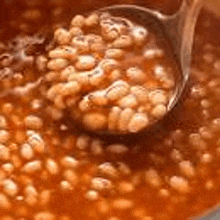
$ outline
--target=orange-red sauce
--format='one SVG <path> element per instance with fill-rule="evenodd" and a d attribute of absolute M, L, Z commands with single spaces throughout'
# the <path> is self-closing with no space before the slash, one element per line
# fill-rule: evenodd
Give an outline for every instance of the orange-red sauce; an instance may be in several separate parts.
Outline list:
<path fill-rule="evenodd" d="M 201 17 L 197 27 L 191 75 L 187 88 L 178 106 L 154 133 L 123 138 L 105 138 L 90 136 L 77 128 L 65 113 L 53 109 L 48 101 L 42 99 L 45 87 L 36 85 L 27 93 L 6 92 L 10 89 L 36 81 L 45 73 L 36 70 L 33 66 L 24 61 L 22 66 L 16 69 L 21 59 L 7 66 L 16 72 L 18 78 L 1 80 L 0 124 L 0 219 L 22 219 L 51 220 L 55 219 L 70 220 L 74 219 L 109 220 L 183 220 L 196 215 L 200 215 L 205 211 L 215 206 L 220 200 L 219 182 L 220 178 L 219 162 L 220 150 L 220 106 L 219 102 L 220 86 L 220 49 L 214 36 L 218 34 L 217 28 L 220 23 L 210 14 L 206 11 Z M 68 7 L 56 1 L 30 6 L 30 1 L 17 3 L 14 13 L 10 18 L 10 25 L 4 26 L 1 40 L 3 44 L 11 40 L 20 33 L 31 35 L 35 33 L 49 34 L 57 26 L 66 26 L 74 14 L 104 6 L 105 2 L 96 2 L 84 1 L 79 5 L 70 4 Z M 45 51 L 40 48 L 38 56 L 44 55 Z M 17 51 L 9 51 L 13 56 Z"/>

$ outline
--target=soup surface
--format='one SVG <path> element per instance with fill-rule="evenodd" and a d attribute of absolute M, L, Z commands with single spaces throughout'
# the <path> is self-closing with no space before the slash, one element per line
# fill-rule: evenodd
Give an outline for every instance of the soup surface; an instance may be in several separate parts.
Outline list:
<path fill-rule="evenodd" d="M 11 11 L 6 18 L 9 22 L 2 24 L 0 47 L 0 220 L 32 219 L 37 220 L 82 220 L 86 219 L 97 220 L 184 220 L 202 213 L 218 204 L 220 197 L 220 99 L 220 51 L 219 42 L 215 38 L 219 33 L 219 21 L 208 12 L 203 12 L 199 19 L 196 33 L 190 80 L 179 104 L 172 113 L 158 128 L 147 135 L 141 134 L 123 137 L 104 137 L 87 133 L 72 120 L 76 113 L 72 114 L 65 108 L 60 107 L 60 100 L 56 101 L 47 98 L 48 89 L 61 82 L 57 78 L 57 71 L 49 71 L 56 63 L 51 66 L 51 52 L 61 45 L 54 44 L 53 38 L 57 28 L 65 32 L 74 16 L 107 5 L 106 1 L 83 1 L 77 5 L 57 1 L 16 1 L 11 5 L 5 7 Z M 154 1 L 162 9 L 161 1 Z M 65 98 L 65 105 L 72 102 Z M 136 4 L 144 5 L 141 1 Z"/>

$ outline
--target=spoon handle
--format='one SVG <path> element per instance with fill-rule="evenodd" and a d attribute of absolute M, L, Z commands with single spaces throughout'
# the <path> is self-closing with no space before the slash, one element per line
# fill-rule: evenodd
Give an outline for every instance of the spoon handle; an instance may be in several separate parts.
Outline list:
<path fill-rule="evenodd" d="M 188 10 L 186 11 L 186 15 L 184 21 L 183 20 L 184 24 L 182 27 L 183 28 L 182 32 L 182 36 L 181 43 L 182 41 L 180 54 L 181 58 L 181 66 L 184 67 L 183 69 L 186 74 L 184 74 L 184 79 L 183 83 L 186 83 L 188 79 L 190 70 L 191 57 L 194 37 L 196 22 L 197 24 L 197 19 L 202 7 L 204 4 L 205 0 L 195 0 L 188 6 Z"/>
<path fill-rule="evenodd" d="M 162 21 L 166 29 L 166 31 L 172 41 L 173 47 L 177 57 L 179 60 L 183 69 L 190 68 L 191 56 L 192 49 L 195 30 L 195 28 L 198 16 L 201 9 L 204 4 L 205 0 L 183 0 L 182 4 L 179 9 L 178 12 L 173 15 L 164 17 L 166 18 Z M 187 77 L 186 80 L 187 82 Z"/>
<path fill-rule="evenodd" d="M 175 104 L 181 95 L 186 83 L 188 80 L 190 73 L 190 67 L 192 54 L 192 50 L 195 31 L 195 27 L 197 22 L 198 16 L 206 0 L 183 0 L 178 12 L 173 15 L 169 16 L 165 16 L 162 20 L 163 25 L 166 27 L 166 31 L 172 42 L 171 42 L 176 56 L 180 63 L 182 71 L 182 79 L 177 80 L 180 84 L 176 93 L 175 100 L 172 100 L 171 105 L 167 108 L 172 108 Z"/>

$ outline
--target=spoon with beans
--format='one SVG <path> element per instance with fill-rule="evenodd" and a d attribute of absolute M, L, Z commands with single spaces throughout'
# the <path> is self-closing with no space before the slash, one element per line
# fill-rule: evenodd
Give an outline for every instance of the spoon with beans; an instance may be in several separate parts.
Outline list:
<path fill-rule="evenodd" d="M 49 84 L 46 94 L 47 99 L 51 102 L 54 108 L 68 112 L 72 118 L 86 129 L 95 133 L 116 134 L 138 133 L 144 129 L 149 129 L 156 123 L 164 118 L 173 108 L 179 100 L 189 76 L 194 31 L 198 15 L 204 1 L 200 0 L 189 1 L 183 0 L 179 10 L 173 15 L 164 15 L 157 11 L 133 5 L 116 5 L 104 8 L 94 12 L 88 16 L 76 15 L 71 21 L 69 29 L 60 28 L 54 31 L 54 47 L 49 50 L 47 67 L 49 70 L 45 77 Z"/>

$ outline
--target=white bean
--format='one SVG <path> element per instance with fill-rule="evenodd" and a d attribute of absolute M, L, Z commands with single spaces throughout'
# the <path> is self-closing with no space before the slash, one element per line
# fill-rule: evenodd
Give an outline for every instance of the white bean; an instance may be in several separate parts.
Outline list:
<path fill-rule="evenodd" d="M 76 48 L 78 49 L 76 50 L 80 53 L 85 53 L 89 52 L 90 48 L 90 46 L 88 40 L 87 41 L 86 36 L 82 35 L 81 35 L 74 37 L 72 40 L 71 44 Z"/>
<path fill-rule="evenodd" d="M 153 117 L 160 119 L 161 118 L 166 114 L 167 110 L 166 106 L 162 104 L 159 104 L 157 105 L 152 109 L 151 114 Z"/>
<path fill-rule="evenodd" d="M 100 68 L 99 67 L 97 68 L 93 71 L 92 72 L 89 76 L 89 81 L 90 85 L 98 87 L 96 86 L 98 86 L 102 83 L 106 76 L 105 77 L 104 71 Z"/>
<path fill-rule="evenodd" d="M 50 71 L 46 73 L 45 78 L 46 81 L 49 82 L 57 81 L 58 80 L 60 76 L 59 77 L 59 72 L 57 71 Z"/>
<path fill-rule="evenodd" d="M 76 68 L 81 71 L 86 70 L 90 70 L 94 68 L 96 64 L 96 60 L 94 56 L 90 55 L 80 55 L 82 56 L 78 56 L 78 60 L 75 65 Z"/>
<path fill-rule="evenodd" d="M 98 166 L 98 169 L 101 174 L 106 175 L 111 178 L 115 178 L 118 177 L 119 174 L 117 170 L 112 164 L 113 163 L 107 162 L 105 162 Z"/>
<path fill-rule="evenodd" d="M 111 16 L 112 15 L 108 12 L 102 12 L 101 14 L 100 12 L 99 18 L 100 16 L 100 20 L 105 20 L 110 18 Z"/>
<path fill-rule="evenodd" d="M 128 95 L 122 98 L 118 101 L 118 105 L 122 108 L 135 108 L 138 104 L 136 97 L 132 94 L 128 94 Z"/>
<path fill-rule="evenodd" d="M 144 53 L 144 57 L 147 59 L 151 59 L 160 58 L 164 56 L 164 54 L 163 50 L 159 49 L 147 49 Z"/>
<path fill-rule="evenodd" d="M 93 190 L 89 190 L 86 194 L 85 196 L 88 200 L 93 201 L 97 200 L 99 197 L 99 195 L 97 191 Z"/>
<path fill-rule="evenodd" d="M 133 206 L 134 205 L 132 201 L 127 199 L 122 198 L 120 199 L 121 198 L 114 200 L 112 204 L 114 208 L 120 210 L 124 210 L 131 209 Z"/>
<path fill-rule="evenodd" d="M 4 163 L 3 165 L 2 163 L 2 168 L 7 174 L 11 175 L 14 170 L 14 165 L 11 163 Z M 0 179 L 2 178 L 1 176 Z"/>
<path fill-rule="evenodd" d="M 48 99 L 52 101 L 53 100 L 54 100 L 59 93 L 60 90 L 62 86 L 62 83 L 57 83 L 59 84 L 56 84 L 53 86 L 48 90 L 46 95 Z"/>
<path fill-rule="evenodd" d="M 151 185 L 151 186 L 156 187 L 160 187 L 162 184 L 162 180 L 157 171 L 151 168 L 152 169 L 150 169 L 145 172 L 145 181 Z"/>
<path fill-rule="evenodd" d="M 95 105 L 99 106 L 103 106 L 107 105 L 108 101 L 106 97 L 104 96 L 106 96 L 106 92 L 104 91 L 98 91 L 91 93 L 88 95 L 88 99 Z"/>
<path fill-rule="evenodd" d="M 61 161 L 62 166 L 66 168 L 76 168 L 78 166 L 79 162 L 73 157 L 69 156 L 66 156 L 62 158 Z"/>
<path fill-rule="evenodd" d="M 10 149 L 4 145 L 0 144 L 0 159 L 1 161 L 5 161 L 10 159 Z"/>
<path fill-rule="evenodd" d="M 34 173 L 40 171 L 42 168 L 42 162 L 38 160 L 33 161 L 29 162 L 24 165 L 22 170 L 24 171 L 22 172 L 30 173 Z"/>
<path fill-rule="evenodd" d="M 112 107 L 112 108 L 109 114 L 108 123 L 108 129 L 111 130 L 116 130 L 118 127 L 118 121 L 120 117 L 121 112 L 122 112 L 121 108 L 120 108 L 116 106 Z"/>
<path fill-rule="evenodd" d="M 103 145 L 102 141 L 98 139 L 94 139 L 91 144 L 91 150 L 92 154 L 97 155 L 102 155 L 103 153 Z"/>
<path fill-rule="evenodd" d="M 135 112 L 130 108 L 127 108 L 125 109 L 121 112 L 120 117 L 118 123 L 118 129 L 121 131 L 127 131 L 128 129 L 128 125 L 131 119 Z"/>
<path fill-rule="evenodd" d="M 111 153 L 113 154 L 117 154 L 121 155 L 119 154 L 124 154 L 128 152 L 129 150 L 125 145 L 121 144 L 111 144 L 113 145 L 109 145 L 106 149 L 106 151 Z"/>
<path fill-rule="evenodd" d="M 149 94 L 148 89 L 147 91 L 144 87 L 140 86 L 132 86 L 131 89 L 131 93 L 135 95 L 137 99 L 140 103 L 146 103 L 149 99 Z"/>
<path fill-rule="evenodd" d="M 79 27 L 82 28 L 85 24 L 85 20 L 84 16 L 80 15 L 76 15 L 71 21 L 71 26 L 75 27 Z"/>
<path fill-rule="evenodd" d="M 124 58 L 125 52 L 121 49 L 113 48 L 111 48 L 107 50 L 105 54 L 107 58 L 111 59 L 115 59 L 119 60 Z"/>
<path fill-rule="evenodd" d="M 164 67 L 160 65 L 156 65 L 154 69 L 154 73 L 157 78 L 161 80 L 165 79 L 169 76 L 168 75 L 165 68 Z"/>
<path fill-rule="evenodd" d="M 117 29 L 115 23 L 110 19 L 101 19 L 100 25 L 101 27 L 101 33 L 104 38 L 108 41 L 112 41 L 118 38 L 120 34 Z"/>
<path fill-rule="evenodd" d="M 135 189 L 133 184 L 129 182 L 123 181 L 119 183 L 118 188 L 119 192 L 124 194 L 125 193 L 130 193 L 134 191 L 134 189 Z"/>
<path fill-rule="evenodd" d="M 81 35 L 83 35 L 83 32 L 81 28 L 79 27 L 71 27 L 69 30 L 69 32 L 71 36 L 71 37 L 75 37 Z"/>
<path fill-rule="evenodd" d="M 131 174 L 131 170 L 129 166 L 123 162 L 119 162 L 117 163 L 118 169 L 123 175 L 130 175 Z"/>
<path fill-rule="evenodd" d="M 60 79 L 63 81 L 67 81 L 69 76 L 72 74 L 76 74 L 76 72 L 75 68 L 71 65 L 65 68 L 65 69 L 60 72 Z"/>
<path fill-rule="evenodd" d="M 136 67 L 129 67 L 131 68 L 127 69 L 126 73 L 129 79 L 136 83 L 144 83 L 146 80 L 146 75 L 140 68 Z"/>
<path fill-rule="evenodd" d="M 45 110 L 45 112 L 48 114 L 46 115 L 50 115 L 51 119 L 55 121 L 59 121 L 61 118 L 62 120 L 63 114 L 62 110 L 56 108 L 52 106 L 48 106 Z"/>
<path fill-rule="evenodd" d="M 10 103 L 4 103 L 6 104 L 2 104 L 2 112 L 8 116 L 10 115 L 10 117 L 14 108 L 14 106 Z"/>
<path fill-rule="evenodd" d="M 101 36 L 96 34 L 90 34 L 92 33 L 88 34 L 85 36 L 90 45 L 98 43 L 103 43 L 103 40 Z"/>
<path fill-rule="evenodd" d="M 112 184 L 111 181 L 103 178 L 95 177 L 97 178 L 93 178 L 91 182 L 91 188 L 92 188 L 98 191 L 106 190 L 110 190 L 112 188 Z"/>
<path fill-rule="evenodd" d="M 55 70 L 60 70 L 66 67 L 68 64 L 69 63 L 68 60 L 61 58 L 57 58 L 55 59 L 51 59 L 48 63 L 47 65 L 48 69 Z"/>
<path fill-rule="evenodd" d="M 122 74 L 120 70 L 121 69 L 115 69 L 110 73 L 109 74 L 108 78 L 110 82 L 113 82 L 119 80 L 119 77 L 120 79 Z"/>
<path fill-rule="evenodd" d="M 104 53 L 106 49 L 106 44 L 105 46 L 104 42 L 96 42 L 94 43 L 90 43 L 90 48 L 92 52 L 96 53 L 96 55 L 99 54 L 99 56 L 105 55 L 104 54 Z"/>
<path fill-rule="evenodd" d="M 162 81 L 162 84 L 163 88 L 167 89 L 171 89 L 175 86 L 175 82 L 174 79 L 173 79 L 170 77 L 171 78 L 167 77 L 165 78 L 164 78 L 160 81 Z"/>
<path fill-rule="evenodd" d="M 18 192 L 18 187 L 16 183 L 10 179 L 7 179 L 3 181 L 3 189 L 6 194 L 12 197 L 16 196 Z"/>
<path fill-rule="evenodd" d="M 51 193 L 52 195 L 51 191 L 53 190 L 46 189 L 42 191 L 41 192 L 39 196 L 39 201 L 41 206 L 47 206 L 49 203 L 51 199 Z"/>
<path fill-rule="evenodd" d="M 90 137 L 86 135 L 82 135 L 78 137 L 76 143 L 76 147 L 81 150 L 85 150 L 89 145 L 89 144 L 91 141 Z"/>
<path fill-rule="evenodd" d="M 180 192 L 181 193 L 185 193 L 189 192 L 189 185 L 188 181 L 184 178 L 179 176 L 172 176 L 170 179 L 170 183 L 171 187 Z"/>
<path fill-rule="evenodd" d="M 22 145 L 20 149 L 21 156 L 25 159 L 28 160 L 32 159 L 34 155 L 33 149 L 32 148 L 29 144 L 26 143 Z"/>
<path fill-rule="evenodd" d="M 76 81 L 80 84 L 85 85 L 89 85 L 89 77 L 90 71 L 89 73 L 87 72 L 84 72 L 80 73 L 73 73 L 68 77 L 68 81 Z"/>
<path fill-rule="evenodd" d="M 89 45 L 92 52 L 96 52 L 94 53 L 97 55 L 96 53 L 97 53 L 100 55 L 98 56 L 103 55 L 104 55 L 105 49 L 106 51 L 106 46 L 107 46 L 100 35 L 92 34 L 88 34 L 87 36 L 86 34 L 86 38 L 87 40 Z"/>
<path fill-rule="evenodd" d="M 37 153 L 43 153 L 45 150 L 45 143 L 41 136 L 39 134 L 35 133 L 28 138 L 28 142 L 33 148 Z"/>
<path fill-rule="evenodd" d="M 63 175 L 66 180 L 71 183 L 72 186 L 76 186 L 78 182 L 79 178 L 78 177 L 74 171 L 70 169 L 68 169 L 64 171 Z"/>
<path fill-rule="evenodd" d="M 3 144 L 7 142 L 9 140 L 10 136 L 9 132 L 5 130 L 0 130 L 0 143 L 4 143 Z"/>
<path fill-rule="evenodd" d="M 81 86 L 78 82 L 74 81 L 69 81 L 71 82 L 64 83 L 59 92 L 62 96 L 65 96 L 74 95 L 80 92 L 81 88 Z"/>
<path fill-rule="evenodd" d="M 38 117 L 33 115 L 30 115 L 25 118 L 25 123 L 28 129 L 30 129 L 37 130 L 42 128 L 43 124 L 43 123 L 42 119 Z"/>
<path fill-rule="evenodd" d="M 40 212 L 36 214 L 35 213 L 34 220 L 55 220 L 56 219 L 55 215 L 50 212 L 45 211 L 41 211 L 43 212 Z"/>
<path fill-rule="evenodd" d="M 54 103 L 55 107 L 62 110 L 66 108 L 66 105 L 64 101 L 64 97 L 60 94 L 56 96 L 54 100 Z"/>
<path fill-rule="evenodd" d="M 184 175 L 189 178 L 194 177 L 196 172 L 195 169 L 195 168 L 191 162 L 189 161 L 181 161 L 179 164 L 180 172 Z"/>
<path fill-rule="evenodd" d="M 142 46 L 143 44 L 146 40 L 148 33 L 148 32 L 144 27 L 136 26 L 134 27 L 133 27 L 132 31 L 132 35 L 134 39 L 136 45 L 138 46 Z"/>
<path fill-rule="evenodd" d="M 0 129 L 6 129 L 7 125 L 7 122 L 5 117 L 4 116 L 0 116 Z"/>
<path fill-rule="evenodd" d="M 3 209 L 9 209 L 11 206 L 11 204 L 8 198 L 2 193 L 0 193 L 0 207 Z"/>
<path fill-rule="evenodd" d="M 49 157 L 46 161 L 46 162 L 45 166 L 48 171 L 51 175 L 57 175 L 59 173 L 59 169 L 58 164 L 55 162 L 56 161 L 50 158 Z"/>
<path fill-rule="evenodd" d="M 92 108 L 92 104 L 90 100 L 89 101 L 88 96 L 87 96 L 83 98 L 82 101 L 79 102 L 79 109 L 83 112 L 87 112 Z"/>
<path fill-rule="evenodd" d="M 113 59 L 103 59 L 100 63 L 100 67 L 102 68 L 105 73 L 109 73 L 120 66 L 119 64 L 120 63 Z"/>
<path fill-rule="evenodd" d="M 130 88 L 129 84 L 122 80 L 119 80 L 115 82 L 107 89 L 107 94 L 106 96 L 109 100 L 114 101 L 115 101 L 123 97 L 129 93 Z"/>
<path fill-rule="evenodd" d="M 84 126 L 90 130 L 101 130 L 105 128 L 107 124 L 107 119 L 105 115 L 101 113 L 96 112 L 98 113 L 93 112 L 95 113 L 88 113 L 83 116 L 83 122 Z"/>
<path fill-rule="evenodd" d="M 55 30 L 54 34 L 54 38 L 56 42 L 62 45 L 68 44 L 70 41 L 71 37 L 70 33 L 66 30 L 62 28 L 57 28 L 59 29 Z"/>
<path fill-rule="evenodd" d="M 129 32 L 129 27 L 132 26 L 131 21 L 130 23 L 127 19 L 116 17 L 107 16 L 103 15 L 103 17 L 101 14 L 100 20 L 101 20 L 100 24 L 101 28 L 101 32 L 103 36 L 104 36 L 106 40 L 111 41 L 115 40 L 117 38 L 121 35 L 126 34 Z"/>
<path fill-rule="evenodd" d="M 72 61 L 75 61 L 77 58 L 77 52 L 76 48 L 75 48 L 68 46 L 61 46 L 63 47 L 58 47 L 55 49 L 50 51 L 49 53 L 49 57 L 54 59 L 58 58 L 69 59 Z"/>
<path fill-rule="evenodd" d="M 89 27 L 91 27 L 97 25 L 99 22 L 99 17 L 97 13 L 92 13 L 92 14 L 88 16 L 85 20 L 85 25 Z"/>
<path fill-rule="evenodd" d="M 133 43 L 133 41 L 131 37 L 132 36 L 127 35 L 123 35 L 119 37 L 112 43 L 112 46 L 115 48 L 122 48 L 120 49 L 131 47 Z"/>
<path fill-rule="evenodd" d="M 60 182 L 60 186 L 61 190 L 67 191 L 68 190 L 72 190 L 73 188 L 69 182 L 65 180 L 64 180 Z"/>
<path fill-rule="evenodd" d="M 140 131 L 144 128 L 148 126 L 149 122 L 149 120 L 146 114 L 144 113 L 136 113 L 131 119 L 131 120 L 128 125 L 128 129 L 131 133 L 135 133 Z"/>
<path fill-rule="evenodd" d="M 168 100 L 168 95 L 164 92 L 166 91 L 160 90 L 153 90 L 155 91 L 151 91 L 149 94 L 149 99 L 154 105 L 161 104 L 167 104 Z"/>

